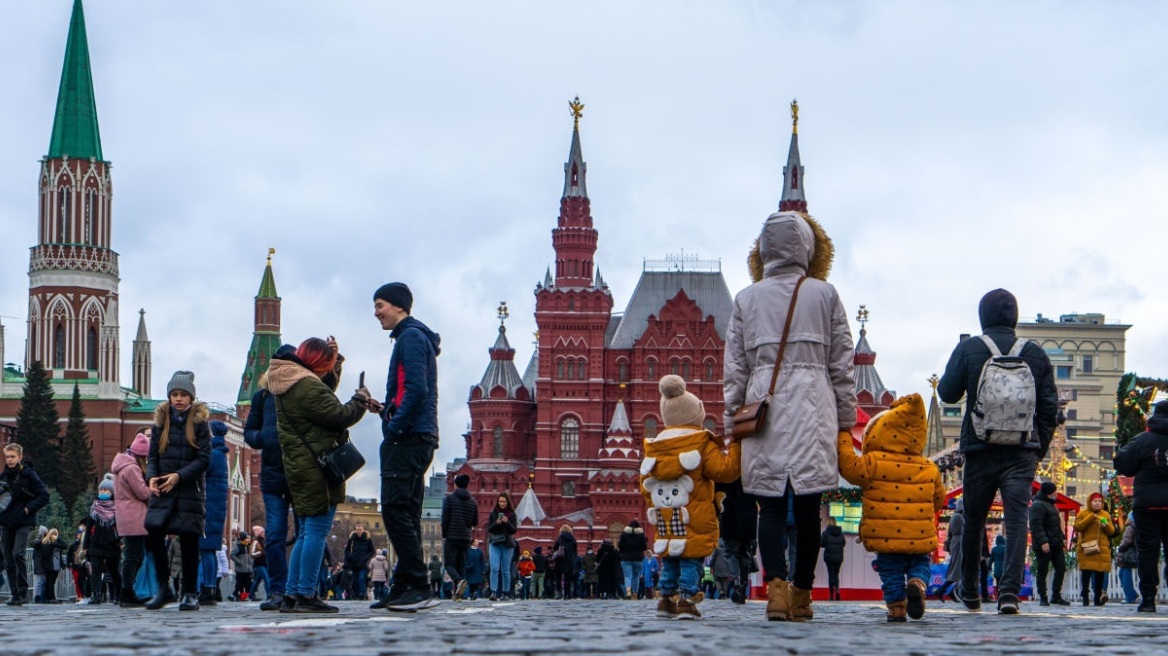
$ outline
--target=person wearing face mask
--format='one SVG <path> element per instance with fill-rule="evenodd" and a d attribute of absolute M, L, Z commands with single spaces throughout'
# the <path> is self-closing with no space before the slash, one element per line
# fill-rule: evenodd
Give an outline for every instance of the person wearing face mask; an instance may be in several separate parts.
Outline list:
<path fill-rule="evenodd" d="M 83 548 L 91 571 L 91 591 L 90 604 L 101 604 L 108 600 L 119 603 L 121 589 L 120 574 L 118 566 L 121 553 L 115 519 L 114 486 L 114 477 L 107 473 L 98 487 L 96 497 L 84 522 Z M 114 592 L 112 599 L 107 591 L 107 574 L 108 576 L 108 589 Z"/>

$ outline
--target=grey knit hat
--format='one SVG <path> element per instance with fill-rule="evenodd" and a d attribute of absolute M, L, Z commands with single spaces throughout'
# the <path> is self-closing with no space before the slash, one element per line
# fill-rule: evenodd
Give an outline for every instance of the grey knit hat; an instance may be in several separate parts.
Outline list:
<path fill-rule="evenodd" d="M 196 398 L 196 393 L 194 381 L 194 374 L 189 371 L 176 371 L 173 375 L 167 386 L 167 395 L 176 390 L 186 391 L 192 398 Z"/>
<path fill-rule="evenodd" d="M 106 473 L 98 486 L 98 491 L 107 490 L 112 494 L 113 494 L 115 487 L 114 476 L 110 473 Z"/>

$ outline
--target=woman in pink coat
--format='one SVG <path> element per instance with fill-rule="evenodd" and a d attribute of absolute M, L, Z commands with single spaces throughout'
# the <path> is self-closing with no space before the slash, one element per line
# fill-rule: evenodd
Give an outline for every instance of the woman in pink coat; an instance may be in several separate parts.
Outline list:
<path fill-rule="evenodd" d="M 111 468 L 114 478 L 115 521 L 118 533 L 123 539 L 124 545 L 121 576 L 122 586 L 121 607 L 143 606 L 145 601 L 138 599 L 134 591 L 134 584 L 145 553 L 146 530 L 144 524 L 150 492 L 145 480 L 146 460 L 149 452 L 150 428 L 138 433 L 127 451 L 117 454 L 114 459 Z"/>

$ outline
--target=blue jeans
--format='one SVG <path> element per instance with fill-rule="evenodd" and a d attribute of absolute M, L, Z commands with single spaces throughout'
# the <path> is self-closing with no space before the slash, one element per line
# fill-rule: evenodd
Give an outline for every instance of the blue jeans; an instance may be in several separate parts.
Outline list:
<path fill-rule="evenodd" d="M 364 600 L 366 597 L 368 569 L 360 569 L 353 572 L 352 587 L 350 591 L 350 599 L 355 599 Z"/>
<path fill-rule="evenodd" d="M 887 554 L 877 553 L 874 563 L 881 580 L 884 602 L 894 602 L 906 599 L 906 581 L 915 578 L 919 579 L 927 585 L 931 578 L 930 562 L 928 554 L 913 555 L 897 554 Z"/>
<path fill-rule="evenodd" d="M 264 493 L 263 498 L 265 510 L 265 548 L 268 565 L 268 582 L 271 586 L 269 595 L 284 594 L 288 575 L 286 541 L 288 533 L 288 517 L 290 501 L 286 496 Z"/>
<path fill-rule="evenodd" d="M 1031 489 L 1038 461 L 1038 452 L 1034 450 L 999 447 L 965 454 L 963 478 L 963 498 L 965 521 L 962 537 L 962 568 L 958 595 L 965 600 L 979 599 L 980 556 L 987 517 L 996 494 L 1000 491 L 1004 513 L 1004 533 L 1006 540 L 1006 551 L 1002 576 L 999 583 L 999 598 L 1006 594 L 1018 596 L 1023 583 L 1029 524 L 1029 508 Z"/>
<path fill-rule="evenodd" d="M 1139 601 L 1139 595 L 1135 587 L 1134 574 L 1134 568 L 1124 567 L 1119 567 L 1118 572 L 1119 577 L 1124 593 L 1125 603 L 1134 603 Z"/>
<path fill-rule="evenodd" d="M 200 549 L 201 586 L 213 588 L 217 585 L 218 579 L 218 550 Z"/>
<path fill-rule="evenodd" d="M 662 560 L 659 578 L 659 586 L 662 596 L 671 596 L 679 591 L 686 597 L 691 597 L 699 591 L 699 582 L 704 571 L 701 558 L 686 558 L 664 557 Z"/>
<path fill-rule="evenodd" d="M 639 583 L 644 563 L 643 559 L 638 561 L 621 561 L 621 565 L 624 576 L 624 584 L 631 592 L 631 596 L 635 598 L 638 593 L 639 587 Z"/>
<path fill-rule="evenodd" d="M 251 587 L 249 591 L 249 596 L 254 598 L 261 582 L 264 584 L 265 593 L 268 597 L 272 597 L 271 582 L 268 567 L 263 565 L 254 566 L 253 575 L 253 579 Z"/>
<path fill-rule="evenodd" d="M 332 527 L 336 506 L 332 504 L 325 514 L 298 518 L 297 539 L 289 559 L 286 592 L 308 598 L 315 596 L 317 583 L 327 536 Z"/>
<path fill-rule="evenodd" d="M 511 594 L 511 563 L 515 548 L 497 544 L 489 544 L 490 576 L 491 580 L 489 586 L 496 595 Z"/>

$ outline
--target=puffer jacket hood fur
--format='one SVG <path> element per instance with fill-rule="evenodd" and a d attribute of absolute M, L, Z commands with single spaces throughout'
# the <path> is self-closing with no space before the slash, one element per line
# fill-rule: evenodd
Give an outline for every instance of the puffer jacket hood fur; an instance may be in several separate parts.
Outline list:
<path fill-rule="evenodd" d="M 820 224 L 808 214 L 800 212 L 778 212 L 769 216 L 759 237 L 755 239 L 747 259 L 748 267 L 753 282 L 757 282 L 770 275 L 775 275 L 785 268 L 796 267 L 810 277 L 826 281 L 834 260 L 834 244 Z"/>

